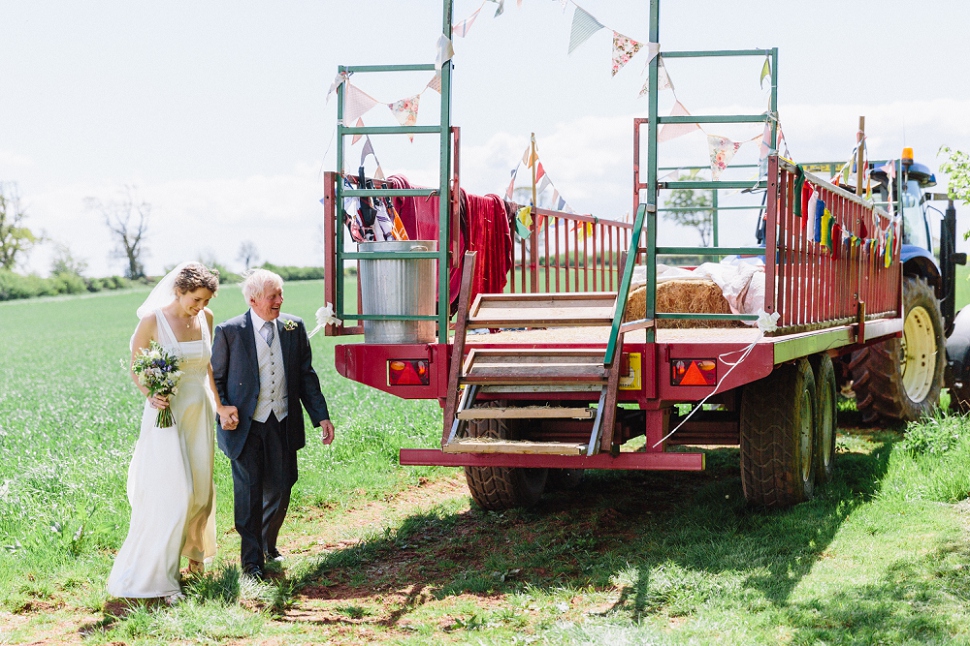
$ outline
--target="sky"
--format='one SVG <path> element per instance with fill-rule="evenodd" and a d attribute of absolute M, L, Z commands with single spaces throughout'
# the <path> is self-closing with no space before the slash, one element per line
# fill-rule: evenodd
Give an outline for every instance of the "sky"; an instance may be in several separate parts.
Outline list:
<path fill-rule="evenodd" d="M 90 204 L 118 201 L 127 187 L 151 206 L 145 265 L 151 275 L 190 257 L 217 261 L 237 271 L 240 243 L 254 241 L 262 260 L 289 265 L 321 265 L 322 172 L 336 167 L 336 99 L 326 97 L 339 65 L 434 62 L 443 2 L 429 0 L 203 1 L 134 1 L 0 0 L 4 22 L 0 48 L 0 74 L 5 90 L 0 106 L 0 181 L 16 183 L 30 228 L 51 240 L 34 250 L 21 270 L 48 273 L 54 242 L 68 246 L 94 276 L 123 273 L 124 263 L 110 255 L 113 244 L 102 216 Z M 854 145 L 859 116 L 865 116 L 870 159 L 895 158 L 905 144 L 915 149 L 917 159 L 936 170 L 940 145 L 970 152 L 970 46 L 963 32 L 970 21 L 970 4 L 964 0 L 902 1 L 668 0 L 661 1 L 660 50 L 779 48 L 779 116 L 792 157 L 797 162 L 847 159 Z M 575 3 L 556 0 L 506 0 L 503 14 L 494 17 L 496 4 L 487 1 L 465 38 L 455 38 L 453 124 L 461 127 L 461 183 L 473 193 L 502 193 L 534 132 L 543 164 L 557 189 L 575 211 L 619 219 L 632 210 L 632 118 L 647 115 L 647 100 L 638 96 L 647 54 L 640 52 L 614 76 L 611 72 L 612 30 L 639 41 L 649 40 L 647 0 L 582 0 L 579 5 L 606 27 L 567 55 Z M 667 62 L 678 100 L 693 114 L 764 112 L 766 95 L 758 85 L 762 59 Z M 402 173 L 417 183 L 436 183 L 437 137 L 375 136 L 371 142 L 385 174 Z M 353 75 L 351 82 L 383 105 L 423 92 L 429 72 L 391 75 Z M 709 150 L 700 131 L 661 147 L 660 165 L 704 164 Z M 418 124 L 437 124 L 439 96 L 428 89 L 421 96 Z M 741 141 L 760 135 L 759 125 L 706 127 L 708 132 Z M 751 242 L 748 222 L 721 223 L 724 244 Z M 362 117 L 367 125 L 395 125 L 391 111 L 379 104 Z M 454 22 L 472 15 L 483 0 L 454 0 Z M 758 161 L 756 141 L 739 149 L 735 165 Z M 355 171 L 363 142 L 349 146 L 345 170 Z M 661 115 L 669 112 L 675 98 L 669 90 L 658 95 Z M 958 207 L 960 234 L 970 228 L 970 207 Z"/>

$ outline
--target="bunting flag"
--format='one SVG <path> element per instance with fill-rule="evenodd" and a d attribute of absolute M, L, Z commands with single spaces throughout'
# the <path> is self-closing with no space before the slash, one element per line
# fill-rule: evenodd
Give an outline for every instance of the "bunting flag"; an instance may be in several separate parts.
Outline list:
<path fill-rule="evenodd" d="M 578 239 L 583 240 L 588 236 L 593 234 L 594 228 L 592 222 L 588 222 L 584 223 L 580 222 L 576 222 L 572 229 L 578 232 Z"/>
<path fill-rule="evenodd" d="M 702 130 L 701 126 L 696 123 L 673 124 L 669 123 L 663 125 L 658 134 L 657 139 L 658 143 L 665 142 L 691 133 L 696 130 Z M 673 107 L 669 116 L 690 116 L 690 114 L 681 102 L 677 101 Z"/>
<path fill-rule="evenodd" d="M 541 160 L 536 167 L 536 173 L 535 177 L 536 183 L 543 179 L 545 175 L 545 171 L 542 165 Z"/>
<path fill-rule="evenodd" d="M 770 76 L 770 59 L 767 54 L 761 71 L 759 82 L 761 89 L 763 89 L 763 84 L 764 80 Z"/>
<path fill-rule="evenodd" d="M 426 87 L 431 89 L 440 94 L 441 94 L 441 75 L 440 71 L 435 73 L 435 74 L 432 78 L 428 83 Z"/>
<path fill-rule="evenodd" d="M 824 214 L 827 210 L 824 201 L 821 199 L 817 199 L 814 216 L 814 231 L 813 242 L 820 243 L 822 239 L 822 221 Z"/>
<path fill-rule="evenodd" d="M 354 145 L 364 136 L 360 134 L 355 134 L 352 139 L 351 145 Z M 361 118 L 358 118 L 355 127 L 364 127 L 364 123 Z"/>
<path fill-rule="evenodd" d="M 443 34 L 439 38 L 436 48 L 435 69 L 440 70 L 444 65 L 444 64 L 453 58 L 454 52 L 452 40 Z"/>
<path fill-rule="evenodd" d="M 668 89 L 673 91 L 674 87 L 665 68 L 662 55 L 659 57 L 658 64 L 658 91 L 663 91 Z M 649 94 L 649 75 L 639 93 L 638 98 Z M 645 71 L 649 63 L 649 59 L 645 67 Z M 658 49 L 660 44 L 656 44 Z M 653 56 L 649 57 L 652 61 Z M 654 46 L 654 43 L 649 44 Z"/>
<path fill-rule="evenodd" d="M 354 122 L 358 119 L 365 113 L 378 104 L 378 101 L 347 81 L 346 85 L 344 115 L 345 122 Z"/>
<path fill-rule="evenodd" d="M 629 62 L 632 58 L 643 46 L 643 44 L 615 31 L 613 31 L 612 76 L 615 76 L 620 69 Z"/>
<path fill-rule="evenodd" d="M 452 33 L 453 37 L 466 37 L 468 32 L 477 18 L 484 5 L 484 1 L 480 7 L 468 17 L 456 24 L 452 28 Z"/>
<path fill-rule="evenodd" d="M 529 145 L 526 150 L 523 156 L 521 163 L 527 167 L 531 168 L 533 164 L 537 157 L 533 155 L 531 145 Z"/>
<path fill-rule="evenodd" d="M 327 94 L 325 103 L 328 103 L 331 95 L 336 91 L 339 86 L 348 80 L 349 76 L 346 72 L 342 72 L 337 74 L 329 89 Z"/>
<path fill-rule="evenodd" d="M 392 232 L 393 237 L 397 240 L 409 240 L 408 234 L 399 214 L 393 204 L 393 200 L 388 200 L 393 221 Z"/>
<path fill-rule="evenodd" d="M 589 39 L 595 33 L 605 27 L 590 14 L 577 5 L 573 17 L 568 52 L 569 55 L 577 48 Z"/>
<path fill-rule="evenodd" d="M 506 200 L 511 200 L 513 195 L 515 181 L 517 173 L 519 167 L 517 164 L 516 168 L 511 171 L 511 177 L 510 182 L 505 195 Z"/>
<path fill-rule="evenodd" d="M 828 208 L 825 208 L 820 222 L 820 238 L 819 242 L 822 246 L 831 247 L 832 242 L 831 238 L 832 228 L 832 215 Z"/>
<path fill-rule="evenodd" d="M 403 99 L 387 105 L 395 117 L 402 126 L 413 126 L 416 124 L 420 98 L 420 93 L 411 97 Z M 409 139 L 413 142 L 414 134 L 408 134 Z"/>
<path fill-rule="evenodd" d="M 383 172 L 382 168 L 378 162 L 378 164 L 373 176 L 374 179 L 385 180 L 386 178 Z M 376 161 L 376 154 L 375 159 Z"/>
<path fill-rule="evenodd" d="M 498 4 L 494 17 L 500 16 L 504 11 L 504 0 L 488 0 L 488 1 Z"/>
<path fill-rule="evenodd" d="M 710 162 L 712 178 L 714 181 L 718 181 L 722 172 L 726 169 L 733 157 L 743 144 L 718 135 L 707 135 L 710 157 Z"/>
<path fill-rule="evenodd" d="M 376 163 L 377 158 L 373 148 L 371 140 L 366 136 L 366 141 L 361 153 L 360 166 L 363 167 L 365 160 L 368 155 L 374 155 Z"/>

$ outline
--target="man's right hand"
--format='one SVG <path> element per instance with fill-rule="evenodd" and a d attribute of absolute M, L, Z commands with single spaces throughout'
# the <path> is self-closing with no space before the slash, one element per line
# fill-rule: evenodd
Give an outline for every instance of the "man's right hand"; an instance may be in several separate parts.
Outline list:
<path fill-rule="evenodd" d="M 225 430 L 236 430 L 238 423 L 238 411 L 236 406 L 223 406 L 218 408 L 218 415 L 219 413 L 221 427 Z"/>

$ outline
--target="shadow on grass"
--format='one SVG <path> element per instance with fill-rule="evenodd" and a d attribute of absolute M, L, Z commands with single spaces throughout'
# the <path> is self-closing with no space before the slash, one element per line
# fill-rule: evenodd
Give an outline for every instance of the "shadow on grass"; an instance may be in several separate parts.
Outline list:
<path fill-rule="evenodd" d="M 620 599 L 602 614 L 626 613 L 635 619 L 658 610 L 677 616 L 695 612 L 704 602 L 718 596 L 725 579 L 740 574 L 744 587 L 754 590 L 776 608 L 787 608 L 792 591 L 829 545 L 847 515 L 878 492 L 896 434 L 871 434 L 877 448 L 869 453 L 839 454 L 837 477 L 811 501 L 782 512 L 768 512 L 746 506 L 740 482 L 737 448 L 707 451 L 707 470 L 701 473 L 593 472 L 575 490 L 548 494 L 534 509 L 488 512 L 475 508 L 460 515 L 434 511 L 411 516 L 383 536 L 329 553 L 290 573 L 287 585 L 293 593 L 308 600 L 346 601 L 339 611 L 314 617 L 318 623 L 376 624 L 392 626 L 423 600 L 468 594 L 483 597 L 535 590 L 620 589 Z M 372 596 L 386 600 L 381 612 L 364 612 L 359 605 Z"/>

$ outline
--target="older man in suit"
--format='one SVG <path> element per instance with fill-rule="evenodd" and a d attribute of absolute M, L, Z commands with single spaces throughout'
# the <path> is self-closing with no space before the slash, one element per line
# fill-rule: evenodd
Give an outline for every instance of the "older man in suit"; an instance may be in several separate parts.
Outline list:
<path fill-rule="evenodd" d="M 288 507 L 291 488 L 298 478 L 297 451 L 305 445 L 304 417 L 300 406 L 302 402 L 314 425 L 320 427 L 324 445 L 332 442 L 334 430 L 312 361 L 310 344 L 303 320 L 280 313 L 283 297 L 283 281 L 278 274 L 259 268 L 247 276 L 243 284 L 243 295 L 250 307 L 249 311 L 217 326 L 214 332 L 212 366 L 219 398 L 227 408 L 218 421 L 218 445 L 231 461 L 234 490 L 235 525 L 241 539 L 241 565 L 244 575 L 262 579 L 266 560 L 282 560 L 277 548 L 277 537 Z"/>

